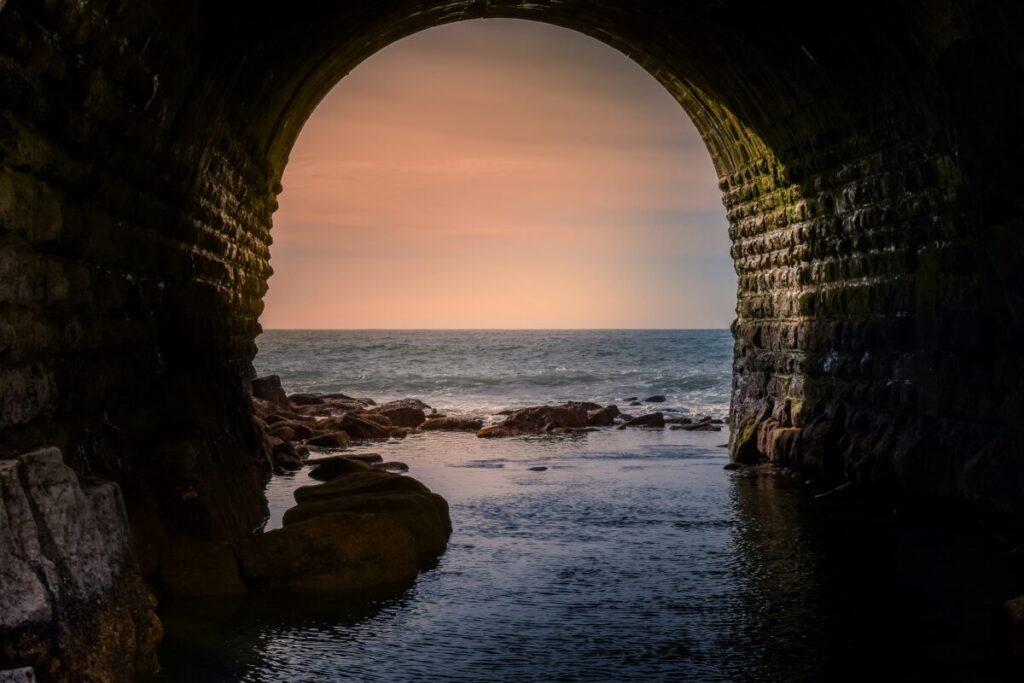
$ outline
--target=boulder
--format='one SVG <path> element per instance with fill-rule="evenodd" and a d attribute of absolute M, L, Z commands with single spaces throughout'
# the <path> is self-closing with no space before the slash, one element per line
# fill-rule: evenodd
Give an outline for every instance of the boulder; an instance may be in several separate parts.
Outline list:
<path fill-rule="evenodd" d="M 588 426 L 609 426 L 613 424 L 615 419 L 620 413 L 619 409 L 614 405 L 610 405 L 606 407 L 588 410 L 587 415 L 587 422 Z"/>
<path fill-rule="evenodd" d="M 0 660 L 5 668 L 32 667 L 41 681 L 130 681 L 153 675 L 157 669 L 156 648 L 162 628 L 153 611 L 153 601 L 144 585 L 133 554 L 129 528 L 120 491 L 115 483 L 79 476 L 63 462 L 60 451 L 51 447 L 0 462 Z"/>
<path fill-rule="evenodd" d="M 428 419 L 420 425 L 420 429 L 424 431 L 477 431 L 483 427 L 483 421 L 477 418 L 462 416 L 447 416 L 445 417 L 436 417 Z"/>
<path fill-rule="evenodd" d="M 305 445 L 318 448 L 336 448 L 343 449 L 349 447 L 350 439 L 348 433 L 341 431 L 333 431 L 320 434 L 312 438 L 306 440 Z"/>
<path fill-rule="evenodd" d="M 686 416 L 672 416 L 666 418 L 665 421 L 667 424 L 684 425 L 693 423 L 693 418 Z"/>
<path fill-rule="evenodd" d="M 267 431 L 271 435 L 285 441 L 301 440 L 313 437 L 315 433 L 314 429 L 309 425 L 302 422 L 292 420 L 290 421 L 278 422 L 268 427 Z"/>
<path fill-rule="evenodd" d="M 428 405 L 416 399 L 404 399 L 385 403 L 373 409 L 373 413 L 379 414 L 388 418 L 393 425 L 401 427 L 412 428 L 419 427 L 426 419 L 425 410 L 430 409 Z"/>
<path fill-rule="evenodd" d="M 667 401 L 666 396 L 662 395 L 653 395 L 643 399 L 643 402 L 648 403 L 663 403 Z"/>
<path fill-rule="evenodd" d="M 338 477 L 356 472 L 364 472 L 370 470 L 370 465 L 363 461 L 351 459 L 343 456 L 332 456 L 334 457 L 322 458 L 310 463 L 312 467 L 307 474 L 313 479 L 320 481 L 329 481 Z"/>
<path fill-rule="evenodd" d="M 416 544 L 418 560 L 422 563 L 430 561 L 445 549 L 451 528 L 447 502 L 414 479 L 384 472 L 375 471 L 348 475 L 317 486 L 301 487 L 295 494 L 298 505 L 285 513 L 283 522 L 285 527 L 324 515 L 338 512 L 389 515 L 401 521 L 412 534 Z"/>
<path fill-rule="evenodd" d="M 581 428 L 587 426 L 587 411 L 581 407 L 551 406 L 535 406 L 514 411 L 511 415 L 507 416 L 504 421 L 493 427 L 484 428 L 477 433 L 480 438 L 488 438 L 547 433 L 556 428 Z"/>
<path fill-rule="evenodd" d="M 665 425 L 664 415 L 659 412 L 654 412 L 636 417 L 622 424 L 617 428 L 622 429 L 629 427 L 663 428 Z"/>
<path fill-rule="evenodd" d="M 253 397 L 269 402 L 271 404 L 284 408 L 290 408 L 291 405 L 281 383 L 280 376 L 275 374 L 257 378 L 252 381 L 252 393 Z"/>
<path fill-rule="evenodd" d="M 322 427 L 334 431 L 343 431 L 353 440 L 363 440 L 386 439 L 390 437 L 390 428 L 351 413 L 343 413 L 337 417 L 329 418 L 321 423 Z"/>
<path fill-rule="evenodd" d="M 158 578 L 161 586 L 167 594 L 182 597 L 224 597 L 244 594 L 247 589 L 239 574 L 236 558 L 229 548 L 218 543 L 181 537 L 171 537 L 162 542 Z"/>
<path fill-rule="evenodd" d="M 399 588 L 410 584 L 416 577 L 418 566 L 418 551 L 416 541 L 406 523 L 395 515 L 334 512 L 318 515 L 242 541 L 236 545 L 236 551 L 244 576 L 261 588 L 298 592 L 326 592 L 363 597 L 366 592 Z"/>
<path fill-rule="evenodd" d="M 381 426 L 389 428 L 394 426 L 389 417 L 375 412 L 364 412 L 359 415 L 361 419 L 369 421 Z"/>

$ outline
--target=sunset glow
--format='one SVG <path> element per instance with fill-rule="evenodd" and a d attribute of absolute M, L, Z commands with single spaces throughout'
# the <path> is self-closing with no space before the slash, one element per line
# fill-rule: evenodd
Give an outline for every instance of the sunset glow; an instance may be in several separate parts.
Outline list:
<path fill-rule="evenodd" d="M 373 56 L 337 85 L 307 123 L 292 153 L 273 229 L 272 276 L 261 323 L 268 328 L 726 328 L 733 319 L 736 287 L 720 193 L 709 155 L 685 112 L 653 78 L 625 56 L 586 36 L 547 25 L 507 20 L 464 22 L 416 34 Z"/>

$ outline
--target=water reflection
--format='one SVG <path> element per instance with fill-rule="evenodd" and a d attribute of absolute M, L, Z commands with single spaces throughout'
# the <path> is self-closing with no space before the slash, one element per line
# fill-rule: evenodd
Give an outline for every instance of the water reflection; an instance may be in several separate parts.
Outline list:
<path fill-rule="evenodd" d="M 469 434 L 410 438 L 398 448 L 415 475 L 450 500 L 455 531 L 448 553 L 407 592 L 363 604 L 266 596 L 230 603 L 180 603 L 164 606 L 166 681 L 479 680 L 856 680 L 868 677 L 999 679 L 1013 666 L 1008 631 L 998 612 L 999 601 L 1014 592 L 1009 569 L 984 537 L 883 510 L 817 501 L 804 486 L 784 479 L 725 473 L 721 434 L 665 432 L 605 432 L 586 439 L 482 441 Z M 270 500 L 286 500 L 288 491 L 305 482 L 277 480 Z M 529 471 L 535 464 L 550 467 L 543 473 Z M 501 468 L 480 465 L 501 461 Z"/>

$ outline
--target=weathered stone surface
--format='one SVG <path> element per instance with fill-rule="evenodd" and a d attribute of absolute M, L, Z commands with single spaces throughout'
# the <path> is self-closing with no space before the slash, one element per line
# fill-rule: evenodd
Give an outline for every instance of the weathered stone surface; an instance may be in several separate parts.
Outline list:
<path fill-rule="evenodd" d="M 81 480 L 63 461 L 58 449 L 45 449 L 0 462 L 0 656 L 6 664 L 34 667 L 41 679 L 63 681 L 94 680 L 130 681 L 156 671 L 155 647 L 161 631 L 131 552 L 128 526 L 118 486 L 98 480 Z M 76 662 L 70 670 L 63 662 Z"/>
<path fill-rule="evenodd" d="M 342 415 L 324 420 L 321 424 L 321 429 L 345 432 L 353 440 L 378 440 L 390 438 L 391 432 L 390 428 L 368 419 L 349 413 L 343 413 Z"/>

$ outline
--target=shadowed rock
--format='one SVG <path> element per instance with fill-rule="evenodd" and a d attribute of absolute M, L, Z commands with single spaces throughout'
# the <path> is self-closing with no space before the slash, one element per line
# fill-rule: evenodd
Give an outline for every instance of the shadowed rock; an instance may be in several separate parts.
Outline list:
<path fill-rule="evenodd" d="M 619 409 L 614 405 L 610 405 L 602 408 L 588 410 L 587 415 L 587 422 L 588 426 L 609 426 L 613 424 L 616 417 L 620 415 Z"/>
<path fill-rule="evenodd" d="M 342 456 L 335 456 L 318 460 L 314 466 L 309 470 L 308 475 L 311 478 L 320 481 L 328 481 L 344 475 L 356 472 L 362 472 L 369 471 L 370 465 L 363 461 L 352 459 Z"/>

